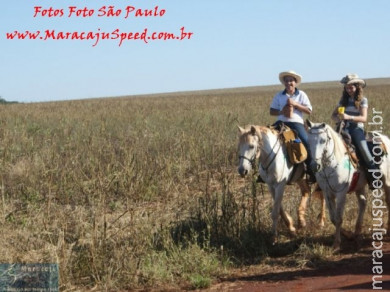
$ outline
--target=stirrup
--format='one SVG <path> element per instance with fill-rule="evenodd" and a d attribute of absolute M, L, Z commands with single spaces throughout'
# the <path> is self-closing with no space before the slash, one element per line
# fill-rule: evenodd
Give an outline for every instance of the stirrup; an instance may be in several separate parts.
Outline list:
<path fill-rule="evenodd" d="M 316 183 L 316 178 L 314 174 L 312 173 L 306 173 L 306 181 L 308 184 L 312 184 Z"/>

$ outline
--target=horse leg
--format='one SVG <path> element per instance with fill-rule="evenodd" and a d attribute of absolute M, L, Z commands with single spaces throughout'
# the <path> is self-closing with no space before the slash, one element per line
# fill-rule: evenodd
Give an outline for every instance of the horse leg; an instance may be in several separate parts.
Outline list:
<path fill-rule="evenodd" d="M 343 215 L 346 199 L 346 193 L 342 192 L 344 193 L 337 193 L 336 196 L 336 206 L 335 219 L 334 217 L 336 229 L 335 234 L 335 240 L 333 246 L 333 247 L 335 251 L 339 251 L 340 250 L 341 238 L 341 232 L 343 231 L 341 227 L 342 225 L 343 219 Z"/>
<path fill-rule="evenodd" d="M 284 210 L 283 206 L 281 206 L 280 209 L 280 215 L 285 223 L 287 227 L 288 227 L 291 234 L 294 235 L 296 234 L 296 230 L 294 226 L 292 217 Z"/>
<path fill-rule="evenodd" d="M 279 214 L 279 209 L 277 213 L 276 210 L 276 197 L 275 192 L 276 192 L 273 186 L 269 186 L 269 190 L 271 194 L 273 201 L 273 205 L 271 214 L 272 224 L 271 230 L 272 234 L 272 243 L 274 246 L 277 242 L 277 238 L 278 234 L 277 233 L 277 222 Z M 276 216 L 275 214 L 276 212 Z"/>
<path fill-rule="evenodd" d="M 321 201 L 321 210 L 319 215 L 318 215 L 320 222 L 319 224 L 322 229 L 325 225 L 326 211 L 326 204 L 324 196 L 321 190 L 320 193 L 319 198 Z"/>
<path fill-rule="evenodd" d="M 297 182 L 301 192 L 301 200 L 298 209 L 298 225 L 301 229 L 302 228 L 306 227 L 306 223 L 305 216 L 307 207 L 307 203 L 309 198 L 310 193 L 310 189 L 305 180 L 301 180 Z"/>
<path fill-rule="evenodd" d="M 298 227 L 301 228 L 305 228 L 306 226 L 306 222 L 305 217 L 307 205 L 308 199 L 309 198 L 307 194 L 302 194 L 301 200 L 300 203 L 298 210 Z"/>
<path fill-rule="evenodd" d="M 338 250 L 340 246 L 340 225 L 338 225 L 338 220 L 336 214 L 336 204 L 335 199 L 333 194 L 326 193 L 328 194 L 325 194 L 326 203 L 328 208 L 330 219 L 332 223 L 336 228 L 336 230 L 334 236 L 335 240 L 334 238 L 333 248 L 336 250 Z"/>
<path fill-rule="evenodd" d="M 355 232 L 355 236 L 359 236 L 361 234 L 363 219 L 367 203 L 366 198 L 365 189 L 363 186 L 363 188 L 355 192 L 355 193 L 357 197 L 359 207 L 357 221 L 356 219 Z"/>
<path fill-rule="evenodd" d="M 283 219 L 289 220 L 286 214 L 281 206 L 283 194 L 284 192 L 284 186 L 286 185 L 282 184 L 284 185 L 278 185 L 273 188 L 271 186 L 270 190 L 274 200 L 273 205 L 273 207 L 271 215 L 273 223 L 272 224 L 272 230 L 273 238 L 272 240 L 273 244 L 276 244 L 278 235 L 277 231 L 277 227 L 279 215 L 281 215 Z"/>
<path fill-rule="evenodd" d="M 324 227 L 325 223 L 326 215 L 326 202 L 324 196 L 324 195 L 318 184 L 317 184 L 312 194 L 312 198 L 316 198 L 320 200 L 321 202 L 321 210 L 318 216 L 319 224 L 321 228 Z"/>

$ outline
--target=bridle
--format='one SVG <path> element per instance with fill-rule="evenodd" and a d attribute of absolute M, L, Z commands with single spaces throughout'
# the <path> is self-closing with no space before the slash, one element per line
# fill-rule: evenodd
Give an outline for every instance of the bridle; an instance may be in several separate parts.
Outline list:
<path fill-rule="evenodd" d="M 261 168 L 265 171 L 268 171 L 269 168 L 272 164 L 276 158 L 281 148 L 282 144 L 279 140 L 280 139 L 279 136 L 278 136 L 271 150 L 266 157 L 264 161 L 265 161 L 269 160 L 266 167 L 263 166 L 263 164 L 260 164 Z M 255 149 L 253 156 L 250 158 L 249 158 L 244 155 L 240 155 L 239 157 L 240 161 L 241 159 L 249 161 L 251 164 L 252 168 L 255 168 L 256 158 L 256 154 L 258 153 L 258 149 L 259 145 L 256 145 L 254 151 Z M 270 159 L 270 158 L 272 154 L 274 154 L 272 158 Z M 278 148 L 276 149 L 278 150 L 274 151 L 276 147 Z"/>
<path fill-rule="evenodd" d="M 253 170 L 254 168 L 255 170 L 256 162 L 256 158 L 258 151 L 258 146 L 259 148 L 258 142 L 257 140 L 257 142 L 254 146 L 254 150 L 253 154 L 251 158 L 248 158 L 248 157 L 244 155 L 241 155 L 238 157 L 240 161 L 242 158 L 243 160 L 247 160 L 250 164 Z"/>
<path fill-rule="evenodd" d="M 240 161 L 241 159 L 249 161 L 249 164 L 250 162 L 252 168 L 255 168 L 256 159 L 257 147 L 256 147 L 255 151 L 252 157 L 253 158 L 249 158 L 244 155 L 240 155 L 239 158 Z"/>
<path fill-rule="evenodd" d="M 334 143 L 332 152 L 328 155 L 327 146 L 330 142 L 331 141 L 331 137 L 326 128 L 324 131 L 326 133 L 327 139 L 324 147 L 325 149 L 322 154 L 320 158 L 314 158 L 315 161 L 321 160 L 321 165 L 324 166 L 331 167 L 330 164 L 332 157 L 335 157 L 335 141 Z M 343 189 L 337 190 L 339 191 L 334 190 L 330 182 L 329 181 L 329 176 L 325 173 L 327 172 L 323 171 L 322 175 L 325 179 L 329 189 L 334 193 L 340 192 Z M 313 132 L 310 128 L 309 133 L 313 135 L 318 135 L 322 132 Z M 336 160 L 336 164 L 334 167 L 334 172 L 337 167 L 339 163 L 340 162 L 335 159 Z M 342 189 L 349 188 L 348 184 Z M 349 168 L 349 175 L 350 177 L 351 168 Z"/>
<path fill-rule="evenodd" d="M 315 161 L 317 161 L 321 160 L 321 164 L 324 166 L 330 166 L 331 158 L 335 156 L 335 145 L 333 145 L 333 147 L 332 152 L 328 155 L 327 156 L 328 151 L 328 147 L 327 147 L 331 140 L 331 137 L 328 131 L 325 128 L 324 132 L 325 132 L 327 137 L 324 148 L 325 148 L 320 158 L 314 158 Z M 318 135 L 322 132 L 313 132 L 311 128 L 309 131 L 310 134 L 314 135 Z M 339 162 L 337 162 L 336 167 L 338 163 Z M 330 164 L 327 164 L 328 163 Z"/>

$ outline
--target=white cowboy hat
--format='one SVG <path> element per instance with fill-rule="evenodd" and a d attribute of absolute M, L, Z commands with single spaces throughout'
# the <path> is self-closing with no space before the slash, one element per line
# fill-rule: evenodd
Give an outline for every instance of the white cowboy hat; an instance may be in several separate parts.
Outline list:
<path fill-rule="evenodd" d="M 360 85 L 364 88 L 366 86 L 366 82 L 362 79 L 356 74 L 352 73 L 349 73 L 341 79 L 340 83 L 344 85 L 351 84 L 362 84 Z"/>
<path fill-rule="evenodd" d="M 296 81 L 297 86 L 300 82 L 301 84 L 302 76 L 293 71 L 284 71 L 286 72 L 281 72 L 279 75 L 279 79 L 282 84 L 284 85 L 285 83 L 284 79 L 286 76 L 290 76 L 294 78 Z"/>

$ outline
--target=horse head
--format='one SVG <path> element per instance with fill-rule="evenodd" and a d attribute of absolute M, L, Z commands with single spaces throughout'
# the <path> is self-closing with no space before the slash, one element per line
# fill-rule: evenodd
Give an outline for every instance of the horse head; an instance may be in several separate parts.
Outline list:
<path fill-rule="evenodd" d="M 260 136 L 258 130 L 255 126 L 252 126 L 244 128 L 238 127 L 239 131 L 239 140 L 238 147 L 239 163 L 238 170 L 239 174 L 243 177 L 247 175 L 255 166 L 255 161 L 260 155 Z"/>
<path fill-rule="evenodd" d="M 330 128 L 324 123 L 314 123 L 307 119 L 306 124 L 308 132 L 308 142 L 312 158 L 312 162 L 310 166 L 313 172 L 319 172 L 329 161 L 330 155 L 334 154 L 334 143 L 328 130 Z"/>

